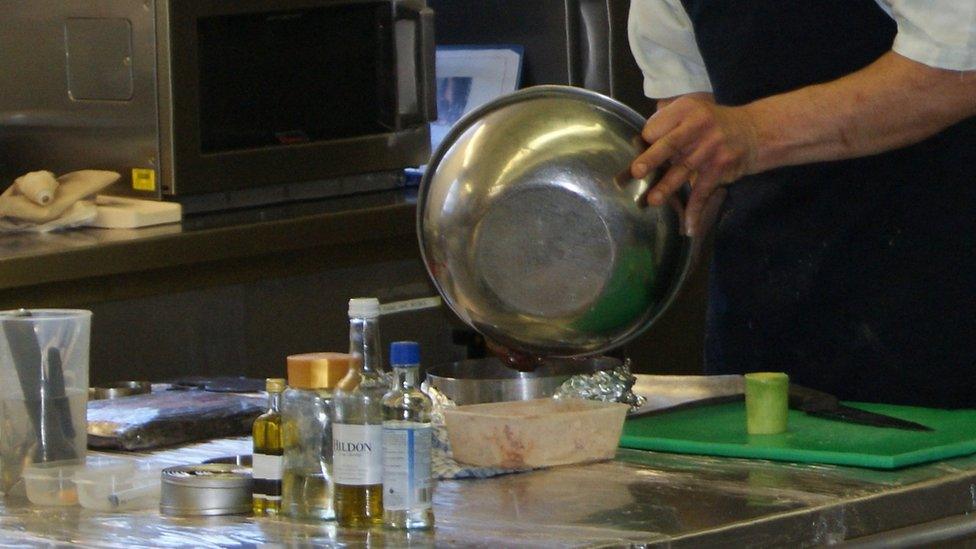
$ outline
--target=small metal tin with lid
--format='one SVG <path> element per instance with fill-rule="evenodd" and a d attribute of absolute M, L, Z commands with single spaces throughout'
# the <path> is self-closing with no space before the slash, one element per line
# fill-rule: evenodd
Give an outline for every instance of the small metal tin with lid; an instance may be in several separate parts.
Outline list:
<path fill-rule="evenodd" d="M 233 464 L 201 464 L 169 467 L 163 470 L 161 474 L 162 488 L 160 506 L 160 512 L 165 515 L 180 516 L 206 516 L 250 513 L 252 505 L 252 478 L 250 470 Z"/>

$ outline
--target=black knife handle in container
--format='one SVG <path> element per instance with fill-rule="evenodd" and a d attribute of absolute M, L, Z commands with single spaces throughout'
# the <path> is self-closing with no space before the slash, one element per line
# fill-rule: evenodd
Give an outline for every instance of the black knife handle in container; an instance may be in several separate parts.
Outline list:
<path fill-rule="evenodd" d="M 42 438 L 41 405 L 40 399 L 41 393 L 41 386 L 39 376 L 42 362 L 40 348 L 32 327 L 29 323 L 16 320 L 8 320 L 3 322 L 3 330 L 8 344 L 23 396 L 26 409 L 38 440 Z M 27 317 L 31 313 L 24 311 L 22 316 Z"/>
<path fill-rule="evenodd" d="M 73 440 L 76 434 L 72 421 L 69 398 L 66 393 L 62 362 L 60 352 L 57 348 L 51 347 L 48 351 L 48 379 L 47 396 L 53 404 L 53 413 L 58 419 L 62 433 L 67 440 Z"/>

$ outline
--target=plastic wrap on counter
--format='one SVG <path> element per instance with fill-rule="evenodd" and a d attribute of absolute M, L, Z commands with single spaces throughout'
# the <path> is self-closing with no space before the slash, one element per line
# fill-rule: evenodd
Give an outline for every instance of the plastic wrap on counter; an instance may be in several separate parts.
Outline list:
<path fill-rule="evenodd" d="M 153 450 L 137 452 L 128 452 L 124 455 L 133 457 L 149 463 L 160 469 L 173 466 L 182 465 L 201 464 L 210 460 L 251 455 L 253 445 L 251 436 L 239 436 L 241 437 L 223 438 L 183 444 L 177 446 Z M 118 454 L 108 451 L 97 451 L 90 454 L 110 456 Z"/>
<path fill-rule="evenodd" d="M 566 398 L 575 398 L 629 404 L 631 412 L 635 412 L 644 405 L 646 398 L 632 391 L 637 378 L 630 372 L 630 360 L 628 359 L 618 367 L 608 370 L 601 370 L 591 374 L 578 374 L 565 381 L 557 390 L 553 397 L 557 399 Z"/>
<path fill-rule="evenodd" d="M 88 405 L 88 444 L 91 449 L 145 450 L 199 440 L 249 434 L 254 419 L 264 411 L 266 400 L 265 396 L 195 390 L 163 391 L 114 399 L 90 401 Z"/>

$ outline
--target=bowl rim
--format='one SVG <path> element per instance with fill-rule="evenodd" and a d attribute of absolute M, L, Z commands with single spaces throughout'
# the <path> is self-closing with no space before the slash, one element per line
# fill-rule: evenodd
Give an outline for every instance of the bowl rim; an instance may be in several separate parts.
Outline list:
<path fill-rule="evenodd" d="M 595 373 L 599 371 L 610 370 L 624 365 L 626 361 L 610 356 L 592 356 L 580 359 L 563 359 L 559 357 L 548 357 L 556 360 L 542 364 L 531 370 L 523 371 L 510 367 L 498 356 L 486 356 L 479 358 L 472 358 L 436 364 L 427 369 L 424 373 L 429 377 L 433 377 L 440 381 L 463 383 L 504 383 L 508 382 L 519 383 L 559 378 L 568 378 L 574 375 Z M 470 372 L 475 375 L 462 375 Z"/>

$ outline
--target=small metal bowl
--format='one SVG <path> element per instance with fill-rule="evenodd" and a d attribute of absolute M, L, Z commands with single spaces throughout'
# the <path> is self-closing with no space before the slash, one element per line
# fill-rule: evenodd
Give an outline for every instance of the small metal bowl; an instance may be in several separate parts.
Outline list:
<path fill-rule="evenodd" d="M 636 181 L 629 176 L 629 164 L 647 146 L 639 136 L 645 120 L 637 112 L 611 98 L 587 90 L 565 86 L 538 86 L 505 96 L 472 111 L 452 127 L 427 166 L 418 197 L 418 235 L 425 264 L 435 286 L 461 320 L 502 346 L 535 355 L 568 357 L 600 354 L 632 339 L 652 325 L 670 305 L 686 279 L 692 262 L 692 241 L 681 233 L 684 194 L 661 207 L 646 207 L 645 195 L 657 173 Z"/>
<path fill-rule="evenodd" d="M 473 359 L 436 366 L 425 371 L 427 383 L 440 391 L 458 405 L 535 399 L 551 397 L 562 384 L 573 375 L 594 373 L 598 371 L 612 369 L 621 365 L 620 361 L 611 357 L 597 357 L 578 360 L 572 359 L 545 359 L 541 365 L 530 371 L 520 371 L 512 368 L 496 358 Z"/>
<path fill-rule="evenodd" d="M 151 392 L 152 384 L 148 381 L 119 381 L 108 384 L 103 387 L 93 387 L 89 389 L 89 400 L 111 399 L 140 394 L 146 394 Z"/>

